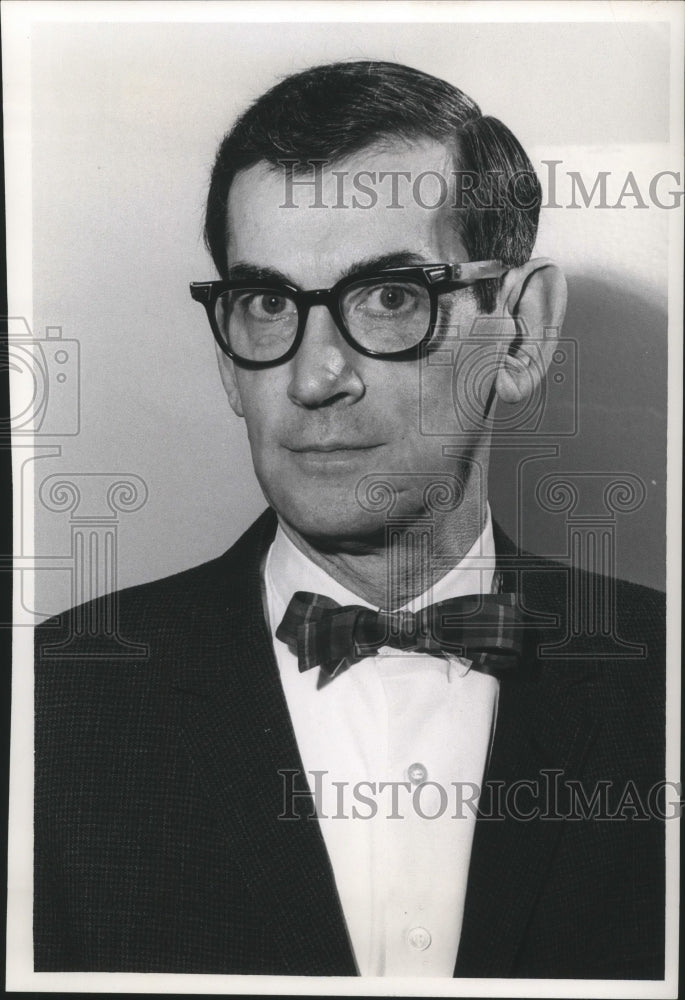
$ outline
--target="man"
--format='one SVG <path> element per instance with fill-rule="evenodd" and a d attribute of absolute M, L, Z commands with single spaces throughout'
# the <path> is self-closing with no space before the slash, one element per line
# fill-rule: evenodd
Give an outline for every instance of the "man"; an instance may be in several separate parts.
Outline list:
<path fill-rule="evenodd" d="M 498 529 L 487 506 L 487 472 L 496 405 L 524 405 L 539 391 L 565 311 L 565 281 L 552 261 L 532 258 L 541 193 L 530 162 L 515 137 L 453 86 L 401 65 L 365 62 L 323 66 L 288 78 L 259 99 L 227 134 L 217 154 L 208 199 L 205 235 L 221 281 L 193 283 L 192 295 L 206 306 L 229 404 L 246 421 L 254 467 L 270 508 L 226 554 L 202 566 L 76 610 L 40 629 L 36 674 L 35 970 L 351 975 L 655 978 L 663 977 L 663 832 L 653 792 L 663 778 L 663 612 L 658 595 L 636 585 L 603 582 L 518 551 Z M 609 629 L 574 628 L 609 610 Z M 117 634 L 131 645 L 128 657 L 111 641 L 114 610 Z M 434 363 L 455 340 L 457 364 Z M 571 622 L 578 642 L 565 655 Z M 424 433 L 425 415 L 441 433 Z"/>

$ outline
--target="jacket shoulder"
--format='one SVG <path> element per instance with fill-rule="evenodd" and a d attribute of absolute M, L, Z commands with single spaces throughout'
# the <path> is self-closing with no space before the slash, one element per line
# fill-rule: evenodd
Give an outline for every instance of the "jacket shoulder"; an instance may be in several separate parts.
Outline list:
<path fill-rule="evenodd" d="M 266 511 L 227 551 L 211 560 L 162 578 L 109 593 L 50 617 L 35 628 L 37 659 L 45 647 L 59 643 L 65 634 L 90 634 L 96 638 L 114 626 L 133 634 L 157 635 L 160 629 L 172 624 L 199 625 L 203 619 L 227 612 L 244 598 L 246 580 L 258 570 L 261 551 L 268 545 L 274 529 L 275 519 L 271 511 Z"/>

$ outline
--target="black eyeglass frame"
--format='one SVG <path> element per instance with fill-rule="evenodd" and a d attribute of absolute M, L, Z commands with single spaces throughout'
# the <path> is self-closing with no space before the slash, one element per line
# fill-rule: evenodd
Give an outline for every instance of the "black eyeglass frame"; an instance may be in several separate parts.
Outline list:
<path fill-rule="evenodd" d="M 344 339 L 351 347 L 364 356 L 389 360 L 401 360 L 417 357 L 423 347 L 430 342 L 435 332 L 438 313 L 438 296 L 471 285 L 477 281 L 500 277 L 508 270 L 499 260 L 471 262 L 431 264 L 393 268 L 366 275 L 352 275 L 344 278 L 328 289 L 301 290 L 289 284 L 265 280 L 221 280 L 190 283 L 190 292 L 193 299 L 205 306 L 212 333 L 221 350 L 238 365 L 251 370 L 267 369 L 285 363 L 295 356 L 303 339 L 310 308 L 316 305 L 325 305 Z M 429 291 L 430 313 L 426 334 L 416 345 L 393 352 L 375 351 L 358 343 L 347 328 L 339 307 L 341 295 L 348 288 L 354 285 L 372 284 L 391 279 L 415 280 Z M 225 341 L 220 332 L 215 313 L 216 300 L 225 292 L 239 289 L 259 291 L 286 292 L 295 303 L 298 313 L 298 327 L 292 343 L 286 352 L 277 358 L 266 361 L 247 359 L 235 353 Z"/>

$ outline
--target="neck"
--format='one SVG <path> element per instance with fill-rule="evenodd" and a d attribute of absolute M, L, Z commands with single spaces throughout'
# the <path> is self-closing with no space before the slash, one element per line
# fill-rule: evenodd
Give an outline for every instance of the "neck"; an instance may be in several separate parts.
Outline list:
<path fill-rule="evenodd" d="M 309 539 L 281 520 L 281 527 L 294 545 L 317 565 L 345 587 L 371 604 L 384 609 L 401 607 L 427 590 L 462 560 L 482 533 L 486 522 L 486 508 L 481 497 L 465 497 L 457 510 L 436 515 L 429 521 L 419 519 L 390 528 L 382 540 L 371 541 L 367 547 L 358 547 L 353 551 L 324 547 Z"/>

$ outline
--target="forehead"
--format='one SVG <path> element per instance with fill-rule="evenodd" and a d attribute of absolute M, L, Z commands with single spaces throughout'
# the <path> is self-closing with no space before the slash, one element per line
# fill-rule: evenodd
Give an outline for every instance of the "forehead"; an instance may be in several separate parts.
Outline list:
<path fill-rule="evenodd" d="M 399 140 L 366 148 L 350 157 L 306 174 L 290 174 L 287 169 L 261 163 L 238 173 L 230 189 L 227 214 L 227 253 L 229 266 L 239 261 L 282 271 L 298 284 L 330 283 L 357 260 L 403 251 L 415 253 L 428 261 L 467 258 L 457 232 L 457 215 L 453 205 L 453 155 L 444 145 L 430 140 L 406 143 Z"/>

